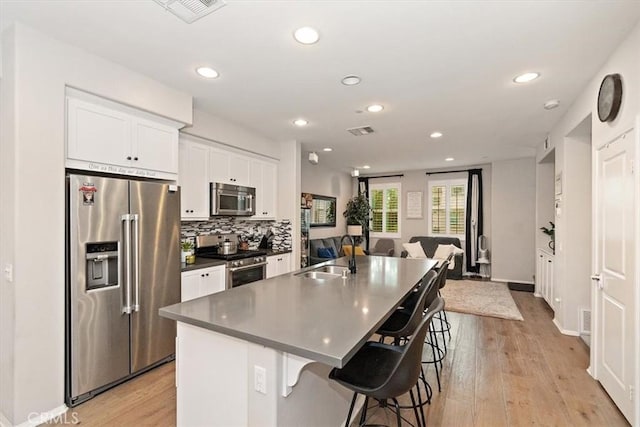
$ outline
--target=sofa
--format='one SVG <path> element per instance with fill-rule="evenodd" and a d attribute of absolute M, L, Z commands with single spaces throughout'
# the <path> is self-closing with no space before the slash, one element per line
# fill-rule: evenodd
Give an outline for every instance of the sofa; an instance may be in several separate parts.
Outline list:
<path fill-rule="evenodd" d="M 343 256 L 341 249 L 342 248 L 341 241 L 342 236 L 336 236 L 334 237 L 311 239 L 309 242 L 310 246 L 309 255 L 309 261 L 310 265 L 317 264 L 326 261 L 332 258 L 323 257 L 318 256 L 318 250 L 322 248 L 332 248 L 336 255 L 339 257 Z M 344 244 L 348 244 L 346 239 Z"/>
<path fill-rule="evenodd" d="M 461 249 L 461 243 L 458 238 L 429 236 L 415 236 L 410 238 L 409 243 L 420 242 L 425 253 L 428 258 L 432 258 L 434 255 L 439 245 L 448 245 L 452 244 Z M 454 267 L 448 271 L 447 278 L 459 280 L 462 279 L 463 265 L 464 258 L 463 257 L 463 253 L 454 254 Z M 406 258 L 408 254 L 406 250 L 402 250 L 401 257 Z"/>

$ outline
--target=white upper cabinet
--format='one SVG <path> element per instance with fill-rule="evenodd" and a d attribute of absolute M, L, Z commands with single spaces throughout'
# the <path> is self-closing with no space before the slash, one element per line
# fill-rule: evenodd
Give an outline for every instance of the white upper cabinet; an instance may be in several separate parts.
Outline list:
<path fill-rule="evenodd" d="M 178 128 L 180 124 L 159 117 L 154 121 L 155 115 L 140 111 L 140 117 L 135 114 L 137 110 L 90 95 L 81 95 L 81 99 L 67 95 L 67 143 L 66 166 L 78 169 L 162 179 L 176 179 L 178 171 Z"/>
<path fill-rule="evenodd" d="M 138 167 L 152 170 L 165 171 L 176 174 L 178 173 L 178 150 L 176 149 L 178 144 L 178 130 L 164 125 L 141 119 L 136 119 L 134 122 L 133 154 L 136 167 Z"/>
<path fill-rule="evenodd" d="M 277 215 L 276 209 L 277 203 L 277 166 L 274 162 L 260 160 L 256 159 L 252 159 L 250 163 L 250 186 L 256 188 L 256 214 L 251 218 L 258 219 L 275 219 Z"/>
<path fill-rule="evenodd" d="M 242 186 L 249 186 L 249 168 L 250 158 L 242 155 L 220 149 L 212 148 L 210 152 L 210 176 L 211 182 L 217 182 Z"/>
<path fill-rule="evenodd" d="M 67 159 L 91 161 L 116 165 L 127 165 L 130 161 L 126 158 L 131 155 L 130 151 L 132 136 L 131 128 L 132 124 L 129 116 L 124 113 L 120 112 L 72 98 L 68 98 L 67 108 Z"/>
<path fill-rule="evenodd" d="M 181 139 L 179 153 L 179 168 L 180 172 L 179 177 L 179 184 L 181 187 L 181 218 L 186 219 L 209 219 L 209 155 L 210 147 L 206 145 L 183 139 Z"/>

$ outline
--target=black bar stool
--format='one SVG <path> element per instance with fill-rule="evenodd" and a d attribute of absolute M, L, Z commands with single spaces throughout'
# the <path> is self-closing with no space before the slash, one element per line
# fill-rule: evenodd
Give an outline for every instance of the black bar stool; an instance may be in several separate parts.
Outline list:
<path fill-rule="evenodd" d="M 357 395 L 361 394 L 365 396 L 364 407 L 358 425 L 362 426 L 366 418 L 368 399 L 372 398 L 382 402 L 391 399 L 394 403 L 398 427 L 401 423 L 400 407 L 397 397 L 409 392 L 417 422 L 421 422 L 412 389 L 417 384 L 420 373 L 422 353 L 425 337 L 431 323 L 434 313 L 442 309 L 444 302 L 439 298 L 439 304 L 422 318 L 413 335 L 405 345 L 398 346 L 375 342 L 366 342 L 363 346 L 342 369 L 335 368 L 330 372 L 329 377 L 354 392 L 345 426 L 349 426 L 350 421 Z"/>
<path fill-rule="evenodd" d="M 432 360 L 423 360 L 422 363 L 433 364 L 436 372 L 436 376 L 438 387 L 438 391 L 441 392 L 441 388 L 440 371 L 443 366 L 442 362 L 446 354 L 446 350 L 442 348 L 438 345 L 438 339 L 436 331 L 432 322 L 432 326 L 429 330 L 429 339 L 424 342 L 432 348 Z M 437 296 L 439 293 L 439 285 L 442 279 L 446 280 L 446 276 L 449 264 L 449 263 L 446 259 L 440 267 L 438 271 L 433 292 L 435 292 L 437 298 L 441 298 Z M 444 300 L 443 300 L 443 305 L 436 315 L 442 310 L 444 310 Z"/>

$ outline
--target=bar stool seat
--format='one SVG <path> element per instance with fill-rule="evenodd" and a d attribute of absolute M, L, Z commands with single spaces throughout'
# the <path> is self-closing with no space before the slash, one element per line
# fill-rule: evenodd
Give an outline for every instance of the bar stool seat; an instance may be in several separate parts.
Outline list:
<path fill-rule="evenodd" d="M 343 368 L 333 368 L 328 377 L 354 392 L 345 426 L 349 426 L 350 420 L 355 403 L 357 395 L 361 394 L 365 396 L 364 408 L 360 418 L 360 426 L 364 423 L 366 416 L 366 410 L 369 397 L 381 401 L 392 400 L 395 406 L 398 425 L 401 426 L 400 406 L 396 398 L 408 392 L 410 395 L 416 420 L 421 421 L 412 389 L 417 384 L 421 369 L 421 362 L 422 350 L 426 334 L 436 309 L 421 317 L 421 321 L 406 344 L 401 346 L 392 345 L 376 342 L 366 342 Z"/>

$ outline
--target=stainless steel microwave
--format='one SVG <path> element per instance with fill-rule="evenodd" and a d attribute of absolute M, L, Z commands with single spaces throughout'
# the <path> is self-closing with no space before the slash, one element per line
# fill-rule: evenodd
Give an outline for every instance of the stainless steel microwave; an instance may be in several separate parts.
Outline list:
<path fill-rule="evenodd" d="M 256 192 L 255 188 L 219 183 L 210 183 L 210 216 L 220 215 L 243 216 L 250 216 L 255 215 L 255 198 Z"/>

